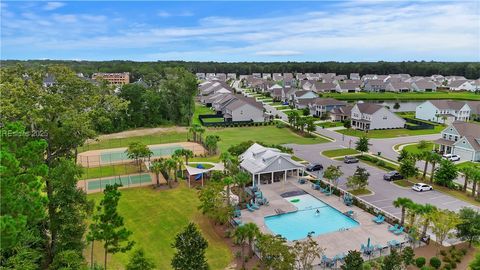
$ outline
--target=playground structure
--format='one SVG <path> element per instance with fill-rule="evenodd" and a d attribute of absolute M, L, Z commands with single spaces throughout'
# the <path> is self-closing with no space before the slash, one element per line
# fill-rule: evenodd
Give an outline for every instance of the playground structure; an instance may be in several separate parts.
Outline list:
<path fill-rule="evenodd" d="M 219 163 L 205 162 L 189 162 L 188 165 L 186 163 L 185 166 L 187 173 L 187 182 L 189 187 L 191 187 L 193 179 L 193 183 L 198 183 L 200 180 L 202 187 L 204 184 L 204 180 L 210 176 L 210 172 L 215 170 L 218 171 L 223 171 L 224 169 L 223 164 Z M 212 165 L 212 167 L 207 169 L 201 164 L 207 164 Z M 194 165 L 192 166 L 189 165 Z"/>

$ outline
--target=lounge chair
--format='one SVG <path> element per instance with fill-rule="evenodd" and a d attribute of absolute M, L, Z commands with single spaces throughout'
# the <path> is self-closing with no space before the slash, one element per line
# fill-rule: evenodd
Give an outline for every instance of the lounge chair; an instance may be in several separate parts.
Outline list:
<path fill-rule="evenodd" d="M 241 211 L 237 209 L 235 209 L 234 212 L 234 217 L 236 218 L 241 217 Z"/>
<path fill-rule="evenodd" d="M 331 190 L 324 193 L 326 196 L 329 196 L 333 194 L 333 190 Z"/>
<path fill-rule="evenodd" d="M 306 183 L 306 179 L 304 178 L 299 178 L 298 181 L 299 184 L 305 184 Z"/>
<path fill-rule="evenodd" d="M 253 208 L 247 203 L 246 206 L 248 210 L 248 211 L 253 212 L 256 210 Z"/>
<path fill-rule="evenodd" d="M 312 189 L 316 190 L 320 190 L 320 185 L 312 183 L 311 187 L 312 185 Z"/>
<path fill-rule="evenodd" d="M 395 235 L 399 235 L 403 233 L 404 231 L 404 227 L 403 226 L 393 232 Z"/>
<path fill-rule="evenodd" d="M 235 224 L 239 226 L 243 225 L 243 224 L 242 220 L 235 218 L 233 220 Z"/>
<path fill-rule="evenodd" d="M 380 214 L 379 215 L 373 218 L 372 217 L 372 221 L 376 222 L 378 220 L 383 216 Z"/>
<path fill-rule="evenodd" d="M 391 226 L 387 229 L 391 232 L 393 232 L 397 230 L 398 228 L 399 230 L 398 224 L 393 225 L 395 226 Z"/>
<path fill-rule="evenodd" d="M 250 202 L 251 207 L 256 210 L 258 210 L 260 208 L 252 199 Z"/>
<path fill-rule="evenodd" d="M 382 224 L 385 220 L 385 217 L 381 215 L 379 215 L 379 217 L 375 219 L 374 218 L 374 222 L 378 224 Z"/>

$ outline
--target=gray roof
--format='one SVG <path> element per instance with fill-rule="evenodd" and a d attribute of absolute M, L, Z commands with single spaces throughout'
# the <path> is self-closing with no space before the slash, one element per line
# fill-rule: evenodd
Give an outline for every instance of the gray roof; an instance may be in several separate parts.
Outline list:
<path fill-rule="evenodd" d="M 343 101 L 341 101 L 331 98 L 316 98 L 312 104 L 316 105 L 331 106 L 343 106 L 347 105 L 347 103 Z"/>
<path fill-rule="evenodd" d="M 468 81 L 469 80 L 465 80 L 461 79 L 463 80 L 456 80 L 452 81 L 447 85 L 450 87 L 458 87 L 462 85 L 464 83 Z"/>
<path fill-rule="evenodd" d="M 469 106 L 471 110 L 471 114 L 478 114 L 476 115 L 480 114 L 480 101 L 466 101 L 466 102 Z"/>
<path fill-rule="evenodd" d="M 244 153 L 239 156 L 240 162 L 241 160 L 240 166 L 246 170 L 251 173 L 260 173 L 271 165 L 277 165 L 277 171 L 283 171 L 289 169 L 303 168 L 305 166 L 291 159 L 291 155 L 286 153 L 282 153 L 279 149 L 273 148 L 268 148 L 260 145 L 255 143 L 247 149 Z"/>
<path fill-rule="evenodd" d="M 443 100 L 430 100 L 429 102 L 439 109 L 448 109 L 459 110 L 467 103 L 462 101 Z"/>
<path fill-rule="evenodd" d="M 465 138 L 472 146 L 476 151 L 480 151 L 480 125 L 473 123 L 457 121 L 452 123 L 453 126 L 461 136 Z"/>
<path fill-rule="evenodd" d="M 372 103 L 357 103 L 356 105 L 362 114 L 363 113 L 368 114 L 372 114 L 385 107 Z"/>

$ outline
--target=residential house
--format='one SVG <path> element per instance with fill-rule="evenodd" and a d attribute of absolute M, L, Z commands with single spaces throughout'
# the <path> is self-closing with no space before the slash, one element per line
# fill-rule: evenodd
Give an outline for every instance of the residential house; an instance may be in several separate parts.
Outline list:
<path fill-rule="evenodd" d="M 216 73 L 215 77 L 214 78 L 218 80 L 223 82 L 227 80 L 227 75 L 224 73 Z"/>
<path fill-rule="evenodd" d="M 454 154 L 460 156 L 460 161 L 480 161 L 480 125 L 474 123 L 464 122 L 453 122 L 441 132 L 441 138 L 435 141 L 434 142 L 436 150 L 443 154 Z"/>
<path fill-rule="evenodd" d="M 206 78 L 206 77 L 205 73 L 197 73 L 195 74 L 198 80 L 205 80 Z"/>
<path fill-rule="evenodd" d="M 469 106 L 471 110 L 470 114 L 470 118 L 471 120 L 475 120 L 480 121 L 480 101 L 466 101 L 466 102 Z"/>
<path fill-rule="evenodd" d="M 359 73 L 350 73 L 349 78 L 352 80 L 360 80 L 360 76 Z"/>
<path fill-rule="evenodd" d="M 313 80 L 317 81 L 320 80 L 320 74 L 318 73 L 306 73 L 306 79 L 309 80 Z"/>
<path fill-rule="evenodd" d="M 416 107 L 415 118 L 435 122 L 440 123 L 449 124 L 455 121 L 469 121 L 471 112 L 470 106 L 466 102 L 462 101 L 440 100 L 430 100 L 424 102 Z"/>
<path fill-rule="evenodd" d="M 402 118 L 398 116 L 384 107 L 376 104 L 370 103 L 357 103 L 351 110 L 351 122 L 352 128 L 363 130 L 387 129 L 402 128 L 405 126 L 406 121 Z"/>
<path fill-rule="evenodd" d="M 262 78 L 262 74 L 260 73 L 252 73 L 252 77 L 257 79 L 261 79 Z"/>
<path fill-rule="evenodd" d="M 269 73 L 262 73 L 262 78 L 266 80 L 273 78 L 271 77 L 273 76 Z"/>
<path fill-rule="evenodd" d="M 296 80 L 298 81 L 305 80 L 307 79 L 305 74 L 300 73 L 296 73 L 295 76 Z"/>
<path fill-rule="evenodd" d="M 422 78 L 421 80 L 418 80 L 411 83 L 411 89 L 415 91 L 426 92 L 432 92 L 436 91 L 437 87 L 437 86 L 434 82 L 430 81 L 428 81 Z"/>
<path fill-rule="evenodd" d="M 236 73 L 228 73 L 227 75 L 227 79 L 236 80 L 237 76 Z"/>
<path fill-rule="evenodd" d="M 238 121 L 244 121 L 263 122 L 265 121 L 265 117 L 263 105 L 255 100 L 255 98 L 249 98 L 239 95 L 234 95 L 235 99 L 229 102 L 224 107 L 222 111 L 224 118 L 225 122 Z"/>
<path fill-rule="evenodd" d="M 386 91 L 395 92 L 410 92 L 411 88 L 411 84 L 406 82 L 388 82 L 385 87 Z"/>
<path fill-rule="evenodd" d="M 336 91 L 340 93 L 344 93 L 348 92 L 349 93 L 356 92 L 360 92 L 361 90 L 360 85 L 360 81 L 355 81 L 357 82 L 342 82 L 336 85 Z"/>
<path fill-rule="evenodd" d="M 330 93 L 338 91 L 337 90 L 337 85 L 332 82 L 315 82 L 311 88 L 310 90 L 311 90 L 317 93 L 322 92 L 330 92 Z"/>
<path fill-rule="evenodd" d="M 296 86 L 296 81 L 292 73 L 284 73 L 283 76 L 284 86 L 287 87 L 292 87 Z"/>
<path fill-rule="evenodd" d="M 449 89 L 455 91 L 462 91 L 460 90 L 472 91 L 472 92 L 477 90 L 480 89 L 476 84 L 471 81 L 467 80 L 455 80 L 448 83 L 448 85 Z"/>
<path fill-rule="evenodd" d="M 386 83 L 382 80 L 374 79 L 370 79 L 366 81 L 365 81 L 363 85 L 363 90 L 367 92 L 385 92 L 386 88 Z"/>
<path fill-rule="evenodd" d="M 244 153 L 239 156 L 240 168 L 250 174 L 252 178 L 252 185 L 255 187 L 266 184 L 271 184 L 275 182 L 286 181 L 288 176 L 299 176 L 301 171 L 302 173 L 305 167 L 305 166 L 293 160 L 290 154 L 281 152 L 279 149 L 265 147 L 259 144 L 255 143 L 247 149 Z"/>
<path fill-rule="evenodd" d="M 274 73 L 273 72 L 272 77 L 274 81 L 279 81 L 283 80 L 283 77 L 281 73 Z"/>
<path fill-rule="evenodd" d="M 294 106 L 298 109 L 302 109 L 308 107 L 309 101 L 310 101 L 318 97 L 316 93 L 312 91 L 298 90 L 293 93 L 293 97 L 292 102 Z"/>
<path fill-rule="evenodd" d="M 47 74 L 43 80 L 43 85 L 44 87 L 48 87 L 53 86 L 56 82 L 55 77 L 53 75 L 49 74 Z"/>
<path fill-rule="evenodd" d="M 344 107 L 348 104 L 345 102 L 330 98 L 315 98 L 309 105 L 310 113 L 312 116 L 321 117 L 325 114 L 330 112 L 334 109 Z"/>
<path fill-rule="evenodd" d="M 342 121 L 349 120 L 351 117 L 351 111 L 353 107 L 353 105 L 348 105 L 344 106 L 341 106 L 334 108 L 330 111 L 330 117 L 332 121 Z"/>

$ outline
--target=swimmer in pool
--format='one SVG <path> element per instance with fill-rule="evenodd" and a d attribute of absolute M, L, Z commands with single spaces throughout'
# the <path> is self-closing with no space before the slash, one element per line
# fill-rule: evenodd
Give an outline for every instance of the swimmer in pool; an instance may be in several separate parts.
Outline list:
<path fill-rule="evenodd" d="M 316 210 L 316 215 L 318 216 L 320 213 L 319 209 Z"/>

